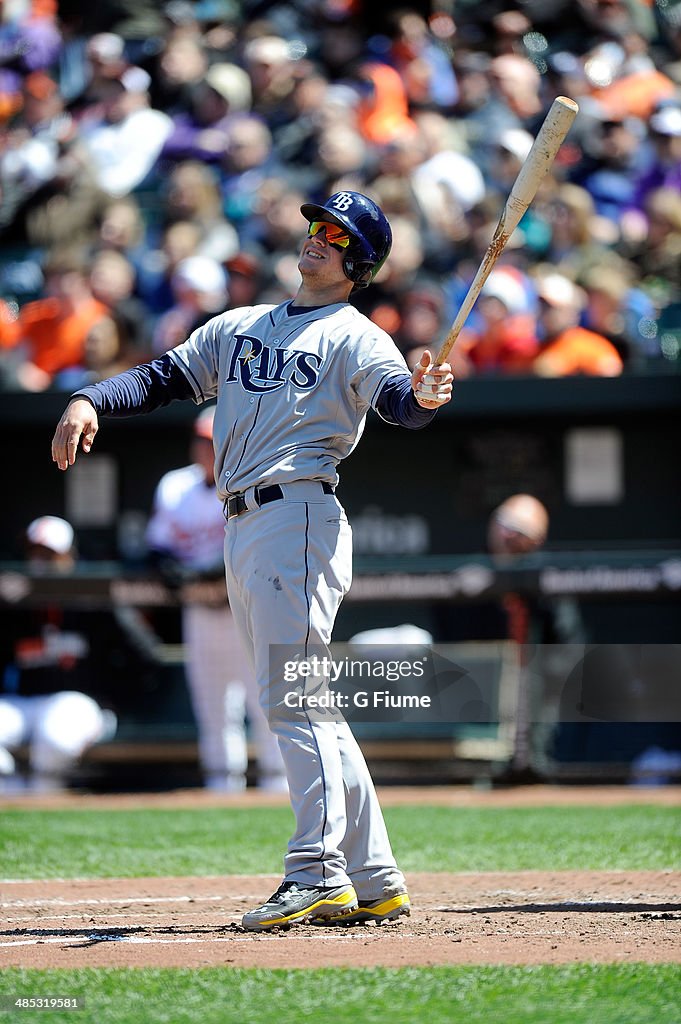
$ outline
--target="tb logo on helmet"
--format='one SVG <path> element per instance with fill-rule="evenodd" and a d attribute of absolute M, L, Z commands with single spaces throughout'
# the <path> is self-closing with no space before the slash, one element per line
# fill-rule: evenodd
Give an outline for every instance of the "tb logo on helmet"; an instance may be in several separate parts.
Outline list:
<path fill-rule="evenodd" d="M 332 199 L 330 205 L 341 211 L 345 211 L 350 208 L 353 202 L 353 197 L 347 192 L 340 192 Z"/>

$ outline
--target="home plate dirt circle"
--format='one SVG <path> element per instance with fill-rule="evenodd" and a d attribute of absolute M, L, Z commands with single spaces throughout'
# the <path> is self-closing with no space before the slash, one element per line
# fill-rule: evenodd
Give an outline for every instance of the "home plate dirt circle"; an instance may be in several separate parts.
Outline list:
<path fill-rule="evenodd" d="M 3 882 L 0 903 L 4 924 L 0 932 L 0 965 L 49 968 L 154 966 L 187 967 L 214 966 L 299 968 L 313 966 L 393 966 L 459 964 L 552 964 L 578 962 L 678 962 L 681 955 L 681 872 L 578 872 L 566 871 L 468 874 L 414 873 L 407 876 L 414 906 L 411 917 L 391 923 L 340 928 L 299 925 L 278 933 L 248 933 L 239 925 L 243 911 L 263 901 L 279 884 L 278 876 L 26 881 Z"/>

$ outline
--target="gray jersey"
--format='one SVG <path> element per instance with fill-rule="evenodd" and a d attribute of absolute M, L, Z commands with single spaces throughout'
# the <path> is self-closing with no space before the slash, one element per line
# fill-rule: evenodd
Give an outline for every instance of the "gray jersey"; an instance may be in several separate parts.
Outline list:
<path fill-rule="evenodd" d="M 215 472 L 218 491 L 222 498 L 258 485 L 313 480 L 337 484 L 336 466 L 355 448 L 361 436 L 369 407 L 375 408 L 378 395 L 388 379 L 410 373 L 391 337 L 348 303 L 340 303 L 289 316 L 289 302 L 274 306 L 260 305 L 227 311 L 202 326 L 184 343 L 168 353 L 191 383 L 197 404 L 218 396 L 213 432 L 216 455 Z"/>

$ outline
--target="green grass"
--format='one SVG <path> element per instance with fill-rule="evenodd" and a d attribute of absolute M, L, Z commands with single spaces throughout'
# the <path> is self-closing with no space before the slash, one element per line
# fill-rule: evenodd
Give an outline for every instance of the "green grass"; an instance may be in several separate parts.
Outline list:
<path fill-rule="evenodd" d="M 0 821 L 0 869 L 4 878 L 133 877 L 173 875 L 219 875 L 239 873 L 279 873 L 293 821 L 289 808 L 167 810 L 163 809 L 126 810 L 4 811 Z M 681 865 L 681 810 L 676 808 L 636 805 L 616 807 L 553 807 L 526 809 L 486 809 L 406 806 L 386 809 L 386 819 L 398 860 L 405 871 L 462 871 L 590 869 L 631 870 L 677 868 Z"/>
<path fill-rule="evenodd" d="M 66 1013 L 22 1010 L 11 1017 L 25 1024 L 203 1024 L 298 1024 L 308 1019 L 333 1024 L 454 1024 L 665 1024 L 681 1022 L 681 973 L 676 966 L 631 964 L 602 967 L 584 964 L 561 967 L 462 967 L 383 969 L 379 968 L 295 971 L 210 968 L 195 970 L 148 969 L 48 971 L 8 969 L 0 977 L 0 993 L 6 995 L 79 996 L 85 1004 L 81 1010 Z"/>

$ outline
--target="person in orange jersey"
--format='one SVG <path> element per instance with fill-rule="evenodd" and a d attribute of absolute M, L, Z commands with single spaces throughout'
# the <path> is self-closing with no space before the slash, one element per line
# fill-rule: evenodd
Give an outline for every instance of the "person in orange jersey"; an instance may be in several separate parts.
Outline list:
<path fill-rule="evenodd" d="M 92 295 L 85 263 L 78 254 L 65 254 L 52 257 L 45 267 L 47 297 L 25 305 L 19 313 L 19 336 L 26 349 L 27 366 L 36 370 L 34 374 L 25 374 L 28 390 L 42 390 L 49 385 L 55 374 L 65 368 L 82 362 L 86 337 L 92 326 L 108 312 L 107 306 Z"/>
<path fill-rule="evenodd" d="M 538 325 L 543 347 L 532 363 L 532 371 L 537 375 L 549 377 L 583 374 L 597 376 L 616 376 L 622 373 L 623 362 L 614 345 L 603 336 L 579 326 L 580 315 L 585 303 L 584 293 L 572 281 L 560 274 L 549 273 L 537 280 L 536 285 L 539 302 Z"/>

